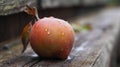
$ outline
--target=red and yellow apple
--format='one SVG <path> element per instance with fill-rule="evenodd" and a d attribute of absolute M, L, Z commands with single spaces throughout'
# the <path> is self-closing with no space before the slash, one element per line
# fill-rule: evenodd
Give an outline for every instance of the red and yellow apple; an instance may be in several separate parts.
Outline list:
<path fill-rule="evenodd" d="M 63 20 L 51 17 L 48 18 L 43 18 L 39 20 L 36 22 L 35 23 L 32 28 L 30 34 L 30 43 L 34 51 L 40 56 L 48 58 L 55 58 L 66 59 L 70 52 L 72 48 L 74 40 L 74 33 L 72 27 L 68 24 L 69 23 Z"/>
<path fill-rule="evenodd" d="M 33 50 L 41 57 L 46 58 L 54 58 L 63 59 L 63 60 L 67 58 L 73 46 L 74 40 L 74 33 L 73 29 L 69 23 L 68 22 L 61 19 L 56 18 L 52 17 L 45 17 L 40 19 L 39 19 L 36 21 L 35 22 L 32 27 L 29 33 L 29 40 Z"/>

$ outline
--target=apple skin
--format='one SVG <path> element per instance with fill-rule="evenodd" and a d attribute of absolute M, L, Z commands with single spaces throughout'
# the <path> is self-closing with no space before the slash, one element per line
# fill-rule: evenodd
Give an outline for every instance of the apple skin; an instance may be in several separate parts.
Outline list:
<path fill-rule="evenodd" d="M 51 17 L 46 17 L 41 19 L 40 19 L 37 21 L 35 23 L 32 28 L 30 32 L 30 43 L 33 49 L 40 57 L 47 58 L 55 58 L 65 60 L 68 56 L 73 46 L 74 40 L 74 33 L 73 29 L 69 23 L 63 20 L 57 18 Z"/>

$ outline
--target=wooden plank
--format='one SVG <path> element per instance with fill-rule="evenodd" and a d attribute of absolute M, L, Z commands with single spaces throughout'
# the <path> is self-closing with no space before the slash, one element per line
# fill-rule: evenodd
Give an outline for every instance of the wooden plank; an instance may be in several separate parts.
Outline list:
<path fill-rule="evenodd" d="M 91 1 L 85 0 L 18 0 L 20 1 L 16 0 L 11 0 L 13 1 L 5 0 L 0 0 L 0 15 L 4 15 L 2 16 L 7 15 L 8 15 L 16 13 L 21 12 L 25 9 L 25 5 L 27 4 L 33 6 L 31 7 L 35 6 L 33 7 L 39 7 L 40 9 L 43 8 L 53 8 L 58 7 L 56 8 L 61 7 L 67 7 L 80 6 L 80 5 L 83 6 L 93 6 L 100 5 L 104 5 L 109 1 L 100 0 L 94 1 L 96 0 L 89 0 Z"/>
<path fill-rule="evenodd" d="M 88 23 L 92 25 L 93 29 L 90 31 L 81 31 L 80 33 L 76 33 L 75 41 L 74 46 L 74 47 L 71 52 L 68 58 L 65 60 L 64 61 L 55 59 L 43 59 L 37 56 L 36 55 L 29 46 L 28 48 L 24 54 L 20 55 L 21 50 L 20 47 L 21 43 L 14 47 L 9 49 L 10 50 L 15 50 L 11 52 L 15 52 L 16 56 L 14 55 L 13 55 L 8 58 L 7 57 L 6 55 L 8 51 L 1 53 L 2 57 L 3 56 L 5 57 L 0 59 L 4 59 L 7 58 L 6 60 L 2 61 L 0 67 L 108 67 L 109 63 L 110 55 L 109 55 L 111 51 L 111 46 L 112 46 L 116 35 L 119 29 L 119 22 L 120 20 L 118 19 L 120 15 L 118 13 L 120 10 L 116 9 L 108 9 L 108 10 L 101 13 L 96 16 L 93 16 L 91 19 L 91 16 L 81 20 L 80 18 L 78 21 L 78 23 L 82 21 L 91 21 L 89 22 L 83 22 L 83 24 L 84 24 Z M 112 17 L 113 15 L 114 12 L 115 18 Z M 11 54 L 13 53 L 9 53 L 9 55 Z"/>
<path fill-rule="evenodd" d="M 50 8 L 61 7 L 65 7 L 78 6 L 89 6 L 87 7 L 99 5 L 104 5 L 108 3 L 108 0 L 41 0 L 41 6 L 44 8 Z"/>
<path fill-rule="evenodd" d="M 11 0 L 13 1 L 7 0 L 0 0 L 0 15 L 7 15 L 17 13 L 23 11 L 25 8 L 26 3 L 27 4 L 33 6 L 37 5 L 36 4 L 36 0 Z"/>

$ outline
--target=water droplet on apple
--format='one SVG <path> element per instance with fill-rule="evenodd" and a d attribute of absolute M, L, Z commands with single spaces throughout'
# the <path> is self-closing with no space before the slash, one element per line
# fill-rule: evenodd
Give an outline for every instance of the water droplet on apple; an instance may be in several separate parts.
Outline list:
<path fill-rule="evenodd" d="M 65 34 L 64 32 L 61 33 L 63 37 Z"/>
<path fill-rule="evenodd" d="M 50 33 L 48 30 L 47 34 L 49 35 Z"/>
<path fill-rule="evenodd" d="M 48 29 L 45 29 L 45 31 L 48 31 Z"/>
<path fill-rule="evenodd" d="M 55 18 L 52 16 L 50 16 L 50 18 Z"/>

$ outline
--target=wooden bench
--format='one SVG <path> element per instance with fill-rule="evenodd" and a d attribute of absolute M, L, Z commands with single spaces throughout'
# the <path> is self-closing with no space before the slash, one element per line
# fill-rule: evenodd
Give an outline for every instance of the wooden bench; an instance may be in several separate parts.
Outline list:
<path fill-rule="evenodd" d="M 88 16 L 83 18 L 79 18 L 78 16 L 78 19 L 74 21 L 71 22 L 74 22 L 84 24 L 89 23 L 92 27 L 93 29 L 89 31 L 83 31 L 76 33 L 75 41 L 74 46 L 68 58 L 69 59 L 64 60 L 48 59 L 43 59 L 37 56 L 32 50 L 29 46 L 25 52 L 26 53 L 21 54 L 22 46 L 21 41 L 19 37 L 10 41 L 4 42 L 0 44 L 1 45 L 0 52 L 0 67 L 107 67 L 109 66 L 110 56 L 114 42 L 115 39 L 119 29 L 120 19 L 119 20 L 120 15 L 117 13 L 120 12 L 120 9 L 115 8 L 113 9 L 106 9 L 108 10 L 103 9 L 102 11 L 97 13 L 98 14 Z M 113 17 L 114 16 L 116 17 Z"/>

